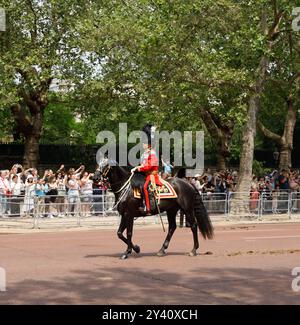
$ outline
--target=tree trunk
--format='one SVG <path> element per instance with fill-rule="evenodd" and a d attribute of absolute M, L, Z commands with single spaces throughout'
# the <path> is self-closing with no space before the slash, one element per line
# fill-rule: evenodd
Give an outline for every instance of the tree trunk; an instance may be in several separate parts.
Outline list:
<path fill-rule="evenodd" d="M 291 156 L 293 148 L 293 142 L 295 126 L 297 121 L 297 110 L 294 105 L 294 102 L 290 99 L 288 99 L 287 104 L 288 109 L 287 112 L 286 120 L 285 122 L 284 133 L 282 137 L 282 145 L 280 148 L 279 166 L 280 170 L 283 169 L 290 169 L 292 166 L 292 160 Z"/>
<path fill-rule="evenodd" d="M 257 118 L 260 106 L 260 100 L 263 92 L 266 79 L 268 73 L 269 59 L 265 54 L 261 58 L 257 71 L 257 79 L 254 86 L 254 93 L 250 96 L 249 103 L 246 126 L 243 135 L 243 145 L 241 154 L 239 174 L 239 178 L 237 186 L 237 193 L 231 203 L 230 216 L 231 219 L 239 220 L 253 218 L 249 208 L 249 195 L 251 187 L 252 173 L 254 152 L 254 148 L 257 126 Z M 278 11 L 276 0 L 274 3 L 274 21 L 270 29 L 268 26 L 268 21 L 266 11 L 262 13 L 261 26 L 262 31 L 267 38 L 268 49 L 271 50 L 275 41 L 279 34 L 279 28 L 283 15 L 283 11 Z M 253 217 L 257 217 L 256 213 Z"/>
<path fill-rule="evenodd" d="M 259 109 L 260 103 L 260 98 L 258 94 L 251 97 L 249 103 L 248 115 L 244 133 L 243 136 L 243 145 L 241 154 L 239 174 L 239 179 L 237 187 L 237 192 L 250 192 L 250 186 L 252 178 L 252 172 L 254 152 L 255 139 L 256 135 L 256 130 L 257 114 Z"/>
<path fill-rule="evenodd" d="M 24 153 L 23 164 L 25 168 L 29 168 L 33 167 L 36 168 L 38 164 L 39 158 L 39 142 L 40 136 L 33 134 L 29 134 L 29 135 L 25 137 L 25 146 Z"/>
<path fill-rule="evenodd" d="M 292 150 L 287 146 L 283 146 L 280 148 L 279 165 L 279 169 L 280 171 L 284 169 L 287 170 L 291 168 L 291 152 Z"/>
<path fill-rule="evenodd" d="M 41 136 L 43 123 L 43 112 L 44 108 L 40 108 L 36 111 L 33 113 L 32 111 L 32 127 L 31 132 L 27 133 L 24 133 L 25 137 L 24 162 L 23 160 L 23 162 L 24 166 L 28 168 L 36 168 L 39 160 L 39 141 Z"/>
<path fill-rule="evenodd" d="M 15 70 L 21 75 L 23 83 L 18 88 L 18 95 L 20 99 L 16 104 L 12 105 L 11 109 L 16 125 L 16 130 L 18 135 L 23 135 L 25 139 L 25 146 L 23 162 L 25 167 L 37 167 L 39 156 L 39 141 L 42 133 L 43 123 L 44 111 L 48 104 L 48 92 L 53 78 L 49 77 L 41 80 L 38 72 L 36 68 L 32 67 L 25 69 L 19 67 Z M 51 73 L 51 65 L 48 68 L 48 73 Z M 37 80 L 39 80 L 39 85 L 35 84 Z"/>
<path fill-rule="evenodd" d="M 276 142 L 278 148 L 280 152 L 279 161 L 279 170 L 286 169 L 290 169 L 292 166 L 292 161 L 291 157 L 293 148 L 293 140 L 295 127 L 297 119 L 297 110 L 295 107 L 294 102 L 291 97 L 287 101 L 287 112 L 285 121 L 284 130 L 282 136 L 274 133 L 268 129 L 260 122 L 258 122 L 258 126 L 261 131 L 264 135 L 264 136 L 273 141 Z"/>
<path fill-rule="evenodd" d="M 43 123 L 44 110 L 46 106 L 46 101 L 42 104 L 35 102 L 31 101 L 31 102 L 13 105 L 11 108 L 18 129 L 20 133 L 24 135 L 25 140 L 25 144 L 23 162 L 25 168 L 36 168 L 38 163 L 39 157 L 39 141 L 41 136 Z M 27 111 L 25 106 L 29 107 L 30 115 L 28 115 Z"/>
<path fill-rule="evenodd" d="M 227 154 L 226 156 L 223 152 L 219 152 L 218 150 L 217 157 L 217 166 L 218 170 L 223 171 L 225 171 L 227 167 Z"/>
<path fill-rule="evenodd" d="M 255 140 L 257 128 L 257 117 L 260 106 L 260 99 L 263 89 L 269 60 L 264 55 L 260 62 L 258 79 L 255 86 L 255 93 L 250 97 L 246 124 L 243 136 L 243 144 L 240 161 L 239 176 L 237 187 L 237 193 L 231 203 L 230 218 L 234 220 L 251 219 L 252 215 L 249 209 L 249 195 L 251 187 Z"/>
<path fill-rule="evenodd" d="M 199 111 L 201 118 L 205 125 L 212 139 L 216 146 L 217 150 L 217 166 L 219 170 L 225 171 L 227 167 L 227 160 L 230 155 L 230 146 L 234 128 L 234 124 L 229 122 L 226 124 L 219 120 L 216 115 L 207 108 L 200 108 Z"/>

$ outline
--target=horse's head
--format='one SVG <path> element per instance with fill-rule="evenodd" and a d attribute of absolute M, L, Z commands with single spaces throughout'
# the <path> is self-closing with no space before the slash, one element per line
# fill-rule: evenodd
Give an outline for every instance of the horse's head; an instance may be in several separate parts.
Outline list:
<path fill-rule="evenodd" d="M 104 177 L 107 177 L 112 168 L 112 167 L 117 166 L 117 162 L 114 160 L 109 159 L 105 157 L 99 163 L 99 167 L 97 171 L 98 173 L 98 175 L 100 175 Z"/>

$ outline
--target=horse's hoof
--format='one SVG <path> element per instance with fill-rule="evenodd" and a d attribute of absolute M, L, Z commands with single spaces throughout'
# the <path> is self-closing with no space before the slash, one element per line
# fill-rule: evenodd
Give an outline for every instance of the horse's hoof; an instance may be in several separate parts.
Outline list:
<path fill-rule="evenodd" d="M 166 256 L 166 252 L 164 251 L 159 251 L 157 254 L 158 257 L 161 257 Z"/>
<path fill-rule="evenodd" d="M 126 254 L 122 254 L 124 255 L 120 256 L 120 259 L 123 260 L 127 259 L 128 257 L 128 255 Z"/>
<path fill-rule="evenodd" d="M 136 244 L 133 248 L 133 249 L 135 252 L 135 253 L 139 254 L 140 252 L 140 247 L 137 245 Z"/>
<path fill-rule="evenodd" d="M 192 251 L 185 254 L 188 256 L 193 257 L 197 256 L 197 253 L 194 251 Z"/>

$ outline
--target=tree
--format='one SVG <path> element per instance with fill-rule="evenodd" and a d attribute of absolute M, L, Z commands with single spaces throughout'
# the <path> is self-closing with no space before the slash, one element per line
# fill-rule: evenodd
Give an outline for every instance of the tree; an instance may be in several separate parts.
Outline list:
<path fill-rule="evenodd" d="M 299 54 L 297 50 L 297 34 L 292 32 L 292 30 L 287 30 L 282 41 L 278 47 L 273 58 L 274 66 L 277 68 L 267 82 L 264 96 L 262 99 L 262 108 L 258 125 L 259 129 L 265 137 L 275 142 L 280 152 L 279 161 L 279 169 L 288 169 L 292 167 L 292 156 L 294 132 L 298 113 L 300 76 L 299 67 L 296 66 L 299 59 Z"/>
<path fill-rule="evenodd" d="M 129 1 L 123 2 L 113 1 L 97 10 L 93 9 L 91 13 L 90 26 L 85 25 L 86 32 L 83 28 L 83 35 L 88 32 L 90 36 L 88 41 L 83 37 L 87 50 L 97 54 L 100 61 L 105 62 L 102 67 L 102 82 L 115 98 L 128 98 L 136 103 L 139 111 L 148 111 L 164 128 L 173 121 L 186 119 L 190 117 L 188 121 L 189 127 L 205 124 L 206 128 L 214 142 L 218 153 L 219 167 L 225 169 L 230 150 L 230 144 L 235 124 L 242 122 L 241 116 L 245 113 L 243 99 L 244 93 L 243 88 L 247 81 L 247 73 L 241 65 L 242 60 L 236 60 L 236 51 L 244 34 L 236 34 L 247 14 L 233 1 L 202 1 L 158 1 Z M 173 123 L 176 130 L 182 126 L 177 123 Z"/>
<path fill-rule="evenodd" d="M 260 121 L 258 121 L 258 127 L 265 137 L 275 142 L 279 150 L 279 168 L 280 170 L 284 169 L 289 170 L 292 166 L 292 161 L 291 157 L 293 148 L 294 132 L 298 114 L 296 98 L 291 94 L 285 94 L 281 101 L 282 102 L 280 108 L 283 108 L 280 113 L 284 112 L 284 116 L 281 117 L 284 122 L 283 129 L 281 135 L 272 131 L 268 128 Z M 273 112 L 276 110 L 274 108 Z"/>
<path fill-rule="evenodd" d="M 79 71 L 84 71 L 80 68 L 84 65 L 76 34 L 76 25 L 83 14 L 85 2 L 77 0 L 73 1 L 38 0 L 16 1 L 1 0 L 0 4 L 7 12 L 7 31 L 1 34 L 0 67 L 1 102 L 2 106 L 10 109 L 16 125 L 17 133 L 23 136 L 25 141 L 24 160 L 25 166 L 36 166 L 38 162 L 39 141 L 42 133 L 45 110 L 49 102 L 50 87 L 54 79 L 65 80 L 72 87 L 72 78 Z"/>
<path fill-rule="evenodd" d="M 261 35 L 262 45 L 261 49 L 262 51 L 256 71 L 254 81 L 251 85 L 252 93 L 249 97 L 247 119 L 243 136 L 243 144 L 240 161 L 239 179 L 237 187 L 238 195 L 233 203 L 231 212 L 232 216 L 240 218 L 249 214 L 247 205 L 240 202 L 247 202 L 252 176 L 252 170 L 254 149 L 257 127 L 258 114 L 260 109 L 262 96 L 263 96 L 267 79 L 274 69 L 272 63 L 272 56 L 274 55 L 276 46 L 281 43 L 284 32 L 284 26 L 289 26 L 290 20 L 284 16 L 285 11 L 290 8 L 290 4 L 284 1 L 279 4 L 276 0 L 271 1 L 262 2 L 263 7 L 259 8 L 261 13 L 260 20 L 259 30 L 257 30 L 257 35 Z"/>

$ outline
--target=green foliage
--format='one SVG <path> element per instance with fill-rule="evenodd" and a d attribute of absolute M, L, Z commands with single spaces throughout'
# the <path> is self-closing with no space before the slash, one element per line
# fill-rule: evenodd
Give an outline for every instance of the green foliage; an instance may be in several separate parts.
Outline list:
<path fill-rule="evenodd" d="M 45 112 L 44 121 L 44 125 L 42 138 L 42 142 L 53 143 L 68 143 L 77 142 L 80 135 L 80 133 L 76 131 L 80 124 L 80 122 L 76 122 L 73 109 L 68 103 L 52 102 L 50 101 L 48 108 Z"/>
<path fill-rule="evenodd" d="M 4 140 L 7 138 L 12 137 L 13 133 L 13 124 L 12 117 L 9 111 L 1 109 L 0 110 L 0 122 L 1 120 L 0 126 L 1 124 L 0 131 L 0 142 L 2 138 Z"/>
<path fill-rule="evenodd" d="M 247 103 L 257 77 L 257 67 L 263 53 L 268 53 L 271 62 L 269 74 L 276 82 L 268 80 L 264 91 L 260 119 L 275 132 L 281 132 L 285 115 L 283 98 L 291 91 L 288 85 L 277 87 L 278 82 L 287 81 L 292 73 L 299 71 L 299 52 L 290 51 L 290 40 L 297 44 L 300 35 L 288 32 L 291 21 L 291 12 L 297 1 L 277 1 L 284 13 L 283 32 L 270 54 L 265 35 L 261 32 L 260 23 L 262 14 L 266 13 L 268 24 L 273 20 L 273 2 L 269 0 L 194 0 L 180 1 L 156 0 L 98 1 L 68 0 L 64 1 L 48 0 L 14 1 L 0 0 L 0 6 L 8 10 L 8 32 L 0 34 L 0 116 L 3 126 L 0 130 L 0 137 L 11 134 L 13 130 L 13 119 L 10 114 L 11 105 L 22 100 L 22 92 L 33 93 L 38 92 L 49 101 L 44 117 L 42 142 L 71 142 L 94 143 L 98 132 L 104 130 L 117 131 L 119 122 L 127 122 L 130 130 L 139 129 L 147 121 L 151 121 L 161 128 L 168 130 L 205 130 L 206 138 L 205 144 L 208 151 L 216 150 L 216 138 L 210 135 L 200 110 L 209 110 L 225 127 L 233 124 L 234 132 L 231 145 L 231 159 L 239 158 L 247 110 Z M 66 82 L 69 93 L 52 93 L 46 86 L 48 81 L 53 79 Z M 261 148 L 265 143 L 260 136 L 255 145 Z M 300 90 L 296 87 L 293 94 Z"/>
<path fill-rule="evenodd" d="M 264 177 L 266 175 L 271 173 L 272 171 L 272 169 L 263 167 L 265 163 L 266 162 L 262 161 L 263 162 L 255 160 L 253 162 L 253 174 L 257 176 L 258 177 Z"/>

